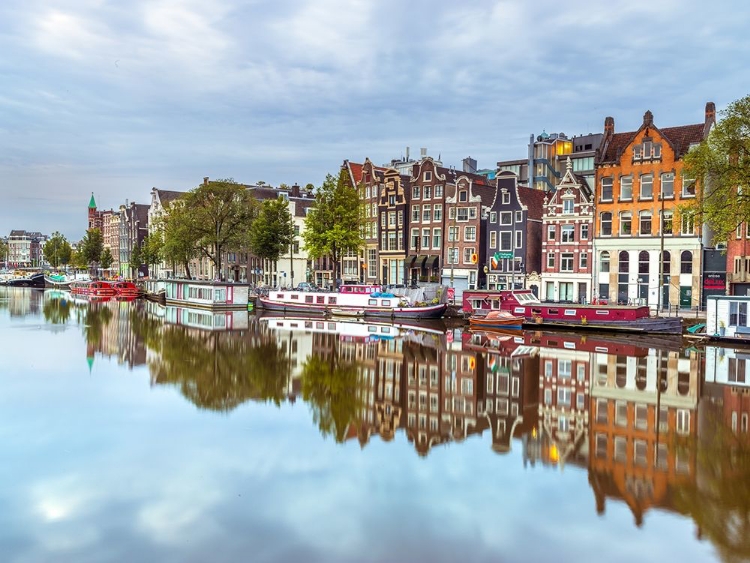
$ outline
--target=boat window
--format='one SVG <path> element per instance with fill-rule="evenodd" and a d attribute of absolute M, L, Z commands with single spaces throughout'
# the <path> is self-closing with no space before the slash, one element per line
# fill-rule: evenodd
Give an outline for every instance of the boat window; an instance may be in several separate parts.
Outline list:
<path fill-rule="evenodd" d="M 329 304 L 331 304 L 335 305 L 337 302 L 337 298 L 335 297 L 329 297 Z"/>
<path fill-rule="evenodd" d="M 596 313 L 598 315 L 605 315 L 605 316 L 609 314 L 609 311 L 607 310 L 597 310 Z"/>
<path fill-rule="evenodd" d="M 283 294 L 277 294 L 276 298 L 279 299 L 283 299 L 284 295 L 283 297 Z"/>
<path fill-rule="evenodd" d="M 313 327 L 313 322 L 311 321 L 305 321 L 305 328 L 308 329 L 312 329 Z"/>
<path fill-rule="evenodd" d="M 549 315 L 557 315 L 559 314 L 559 310 L 557 309 L 548 309 L 548 311 L 547 311 Z"/>
<path fill-rule="evenodd" d="M 316 322 L 316 329 L 324 329 L 325 325 L 324 322 Z"/>
<path fill-rule="evenodd" d="M 385 300 L 381 300 L 381 305 L 384 306 L 389 306 L 391 305 L 391 301 L 388 299 L 383 299 Z"/>
<path fill-rule="evenodd" d="M 377 332 L 377 327 L 373 326 L 369 326 L 368 328 L 368 332 L 373 333 Z"/>
<path fill-rule="evenodd" d="M 324 304 L 325 302 L 325 297 L 323 296 L 317 296 L 316 299 L 316 303 L 319 304 Z"/>
<path fill-rule="evenodd" d="M 299 296 L 296 294 L 291 294 L 291 298 L 294 299 L 299 299 Z"/>
<path fill-rule="evenodd" d="M 564 310 L 564 315 L 569 316 L 575 316 L 576 314 L 576 310 L 571 309 L 568 309 Z"/>
<path fill-rule="evenodd" d="M 305 303 L 308 303 L 312 304 L 313 302 L 313 296 L 305 296 Z"/>
<path fill-rule="evenodd" d="M 534 314 L 541 315 L 542 311 L 541 308 L 532 308 L 531 310 L 532 314 Z"/>
<path fill-rule="evenodd" d="M 335 330 L 336 328 L 336 323 L 332 322 L 329 322 L 328 324 L 328 328 L 331 330 Z"/>
<path fill-rule="evenodd" d="M 389 334 L 390 332 L 390 327 L 383 327 L 381 330 L 382 333 Z"/>
<path fill-rule="evenodd" d="M 377 305 L 377 300 L 375 299 L 369 299 L 368 301 L 368 305 L 375 306 Z"/>
<path fill-rule="evenodd" d="M 525 307 L 515 307 L 514 310 L 515 313 L 525 313 Z"/>

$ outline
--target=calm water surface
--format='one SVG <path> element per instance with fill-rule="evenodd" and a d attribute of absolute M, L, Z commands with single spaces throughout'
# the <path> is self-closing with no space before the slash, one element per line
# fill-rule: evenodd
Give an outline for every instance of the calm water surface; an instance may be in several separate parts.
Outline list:
<path fill-rule="evenodd" d="M 713 561 L 740 561 L 750 557 L 750 458 L 746 436 L 750 407 L 743 351 L 716 348 L 684 349 L 671 343 L 557 334 L 474 335 L 440 325 L 415 327 L 261 317 L 241 313 L 217 315 L 144 303 L 78 303 L 64 293 L 0 288 L 0 443 L 0 554 L 8 562 L 255 561 Z"/>

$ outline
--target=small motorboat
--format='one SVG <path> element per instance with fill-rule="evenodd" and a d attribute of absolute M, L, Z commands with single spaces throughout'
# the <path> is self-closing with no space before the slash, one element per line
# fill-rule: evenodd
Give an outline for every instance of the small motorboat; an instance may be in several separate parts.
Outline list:
<path fill-rule="evenodd" d="M 501 310 L 491 310 L 485 315 L 477 316 L 473 316 L 469 318 L 470 329 L 488 330 L 497 329 L 521 329 L 524 322 L 525 318 L 521 316 L 516 316 L 507 311 Z"/>

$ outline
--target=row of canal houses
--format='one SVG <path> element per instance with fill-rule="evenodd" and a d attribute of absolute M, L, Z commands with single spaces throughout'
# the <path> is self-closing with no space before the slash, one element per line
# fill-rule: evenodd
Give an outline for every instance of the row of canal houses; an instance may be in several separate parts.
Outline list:
<path fill-rule="evenodd" d="M 698 307 L 708 294 L 725 294 L 727 260 L 721 249 L 710 246 L 710 233 L 681 208 L 696 198 L 696 180 L 683 176 L 683 159 L 689 150 L 704 140 L 715 122 L 715 105 L 708 102 L 703 123 L 663 128 L 656 127 L 650 110 L 645 113 L 639 130 L 617 133 L 612 117 L 606 117 L 603 135 L 596 135 L 598 146 L 589 151 L 594 169 L 590 175 L 581 174 L 569 140 L 550 145 L 552 150 L 529 162 L 535 168 L 549 167 L 552 158 L 564 163 L 552 190 L 549 182 L 532 182 L 510 166 L 500 166 L 494 175 L 447 168 L 425 155 L 409 169 L 375 166 L 368 158 L 362 163 L 343 161 L 353 185 L 359 187 L 364 209 L 366 247 L 360 257 L 359 280 L 392 284 L 436 282 L 455 288 L 457 299 L 465 289 L 494 289 L 529 288 L 545 300 L 585 302 L 600 300 L 647 304 L 653 307 Z M 527 173 L 536 179 L 537 169 Z M 521 180 L 536 187 L 521 186 Z"/>

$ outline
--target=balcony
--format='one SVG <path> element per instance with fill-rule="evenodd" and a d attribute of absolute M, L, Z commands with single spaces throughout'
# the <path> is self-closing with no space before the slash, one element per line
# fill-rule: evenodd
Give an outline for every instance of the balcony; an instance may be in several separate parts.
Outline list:
<path fill-rule="evenodd" d="M 727 279 L 728 283 L 750 283 L 750 272 L 740 272 L 736 273 L 727 273 Z"/>

